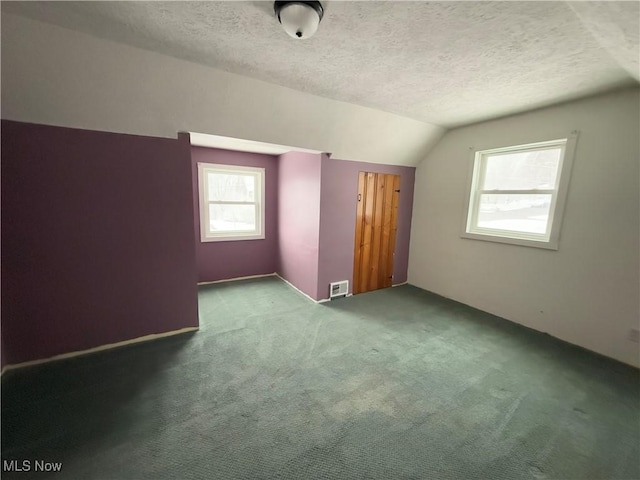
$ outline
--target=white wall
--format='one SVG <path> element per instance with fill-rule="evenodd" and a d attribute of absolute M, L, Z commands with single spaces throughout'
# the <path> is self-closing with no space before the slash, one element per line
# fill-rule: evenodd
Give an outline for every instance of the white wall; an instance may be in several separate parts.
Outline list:
<path fill-rule="evenodd" d="M 147 51 L 100 39 L 77 32 L 8 14 L 2 14 L 2 117 L 12 120 L 144 135 L 173 137 L 181 130 L 221 135 L 306 148 L 332 153 L 339 158 L 389 164 L 415 165 L 442 135 L 442 128 L 381 111 L 331 100 Z"/>
<path fill-rule="evenodd" d="M 639 91 L 635 89 L 618 92 L 498 120 L 486 122 L 450 131 L 417 168 L 409 268 L 409 283 L 489 312 L 633 365 L 639 365 L 638 344 L 628 340 L 629 329 L 639 325 L 640 175 L 640 100 Z M 470 160 L 469 147 L 484 148 L 521 144 L 559 138 L 576 129 L 580 131 L 558 251 L 510 245 L 460 238 Z"/>

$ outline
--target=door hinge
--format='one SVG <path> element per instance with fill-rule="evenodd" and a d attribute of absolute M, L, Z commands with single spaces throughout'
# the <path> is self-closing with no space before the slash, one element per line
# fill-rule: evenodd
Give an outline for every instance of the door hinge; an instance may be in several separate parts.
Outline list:
<path fill-rule="evenodd" d="M 400 192 L 400 189 L 398 189 L 396 190 L 394 191 L 398 193 Z"/>

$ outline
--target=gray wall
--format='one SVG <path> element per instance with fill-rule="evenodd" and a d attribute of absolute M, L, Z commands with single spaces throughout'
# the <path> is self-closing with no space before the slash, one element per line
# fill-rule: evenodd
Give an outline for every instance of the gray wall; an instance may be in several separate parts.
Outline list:
<path fill-rule="evenodd" d="M 460 128 L 449 132 L 417 169 L 409 269 L 409 283 L 454 299 L 630 364 L 639 365 L 638 344 L 628 340 L 629 330 L 639 323 L 639 256 L 640 234 L 639 157 L 640 105 L 639 90 L 633 89 L 604 95 L 503 119 Z M 522 144 L 565 137 L 573 130 L 580 130 L 558 251 L 547 250 L 460 238 L 466 191 L 471 161 L 469 147 L 486 148 Z"/>

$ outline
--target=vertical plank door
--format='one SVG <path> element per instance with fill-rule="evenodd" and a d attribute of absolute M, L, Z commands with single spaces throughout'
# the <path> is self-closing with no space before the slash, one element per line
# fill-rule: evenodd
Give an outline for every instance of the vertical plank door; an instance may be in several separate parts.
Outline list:
<path fill-rule="evenodd" d="M 393 266 L 397 227 L 397 214 L 400 183 L 400 176 L 367 172 L 359 172 L 358 187 L 356 231 L 354 246 L 354 271 L 353 294 L 361 293 L 391 286 L 393 281 Z"/>

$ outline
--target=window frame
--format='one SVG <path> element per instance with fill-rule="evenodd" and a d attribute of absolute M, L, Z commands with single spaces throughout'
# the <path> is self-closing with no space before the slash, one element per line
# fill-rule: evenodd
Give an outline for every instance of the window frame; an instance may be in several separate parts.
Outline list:
<path fill-rule="evenodd" d="M 199 211 L 201 242 L 236 241 L 265 239 L 265 168 L 198 162 Z M 207 196 L 208 188 L 208 173 L 252 175 L 256 178 L 255 202 L 225 201 L 210 201 Z M 243 231 L 231 232 L 211 233 L 209 227 L 209 206 L 212 204 L 255 205 L 256 213 L 256 229 L 251 232 Z"/>
<path fill-rule="evenodd" d="M 558 250 L 561 229 L 578 134 L 578 131 L 572 131 L 571 134 L 560 138 L 532 143 L 482 149 L 471 148 L 470 171 L 464 205 L 464 212 L 461 238 L 480 240 L 554 250 Z M 494 190 L 487 190 L 480 188 L 483 182 L 487 164 L 486 158 L 491 155 L 509 153 L 541 150 L 555 148 L 562 147 L 556 179 L 556 183 L 552 189 Z M 477 226 L 481 194 L 505 195 L 510 194 L 551 194 L 551 200 L 547 225 L 549 231 L 545 234 L 540 234 L 488 228 Z"/>

